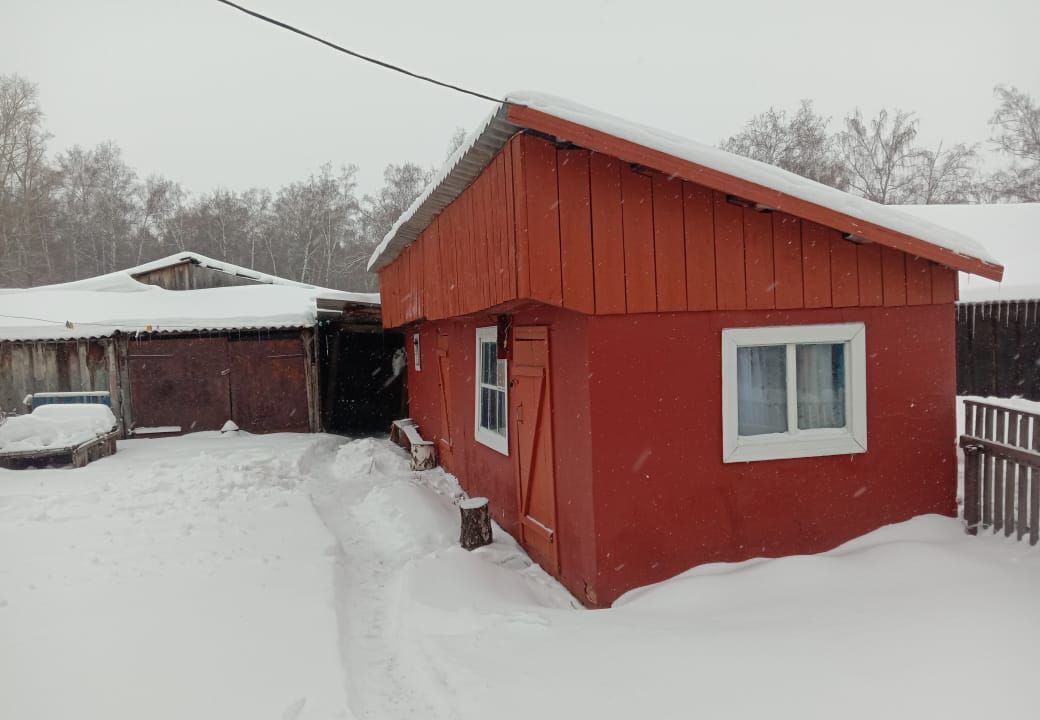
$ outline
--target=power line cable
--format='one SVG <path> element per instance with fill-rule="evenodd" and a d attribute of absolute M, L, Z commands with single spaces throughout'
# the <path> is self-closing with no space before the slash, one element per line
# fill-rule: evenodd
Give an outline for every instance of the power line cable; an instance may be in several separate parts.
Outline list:
<path fill-rule="evenodd" d="M 216 0 L 243 13 L 317 42 L 340 52 L 387 69 L 442 87 L 485 100 L 506 105 L 508 101 L 465 88 L 427 76 L 419 74 L 376 58 L 371 57 L 349 49 L 288 24 L 237 4 L 228 0 Z"/>

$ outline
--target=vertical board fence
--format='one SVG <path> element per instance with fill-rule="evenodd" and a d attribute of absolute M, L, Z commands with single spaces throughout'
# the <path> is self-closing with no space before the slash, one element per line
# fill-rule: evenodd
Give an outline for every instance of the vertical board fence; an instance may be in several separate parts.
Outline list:
<path fill-rule="evenodd" d="M 958 395 L 966 395 L 1008 397 L 1021 396 L 1031 400 L 1040 400 L 1040 300 L 1020 300 L 965 303 L 957 304 L 956 350 Z"/>
<path fill-rule="evenodd" d="M 965 431 L 959 440 L 965 456 L 964 475 L 964 517 L 968 534 L 977 534 L 979 529 L 988 530 L 1021 540 L 1028 534 L 1030 544 L 1035 545 L 1040 539 L 1040 414 L 974 401 L 965 401 Z"/>

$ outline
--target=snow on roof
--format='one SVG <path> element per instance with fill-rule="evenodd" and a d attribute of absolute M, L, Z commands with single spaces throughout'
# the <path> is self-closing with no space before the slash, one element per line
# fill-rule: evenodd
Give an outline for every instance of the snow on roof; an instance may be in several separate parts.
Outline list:
<path fill-rule="evenodd" d="M 318 321 L 318 300 L 350 304 L 379 305 L 378 293 L 354 293 L 313 286 L 224 264 L 193 253 L 182 253 L 152 263 L 92 278 L 61 284 L 0 292 L 0 340 L 55 340 L 110 336 L 116 332 L 177 332 L 238 329 L 268 329 L 312 326 Z M 183 261 L 199 261 L 250 273 L 264 284 L 177 291 L 169 290 L 135 281 L 131 275 Z"/>
<path fill-rule="evenodd" d="M 1003 281 L 999 283 L 980 277 L 964 274 L 960 276 L 960 301 L 1008 300 L 1013 299 L 1040 299 L 1040 203 L 1017 204 L 965 205 L 925 205 L 900 207 L 907 213 L 977 238 L 999 257 L 1006 269 Z"/>
<path fill-rule="evenodd" d="M 465 141 L 406 212 L 400 217 L 372 254 L 367 269 L 377 270 L 393 261 L 403 248 L 410 244 L 442 209 L 461 193 L 520 126 L 510 118 L 509 105 L 525 107 L 770 189 L 826 209 L 912 237 L 964 257 L 998 265 L 977 239 L 889 206 L 884 206 L 802 177 L 774 166 L 740 156 L 660 130 L 628 121 L 554 96 L 529 92 L 511 93 Z"/>

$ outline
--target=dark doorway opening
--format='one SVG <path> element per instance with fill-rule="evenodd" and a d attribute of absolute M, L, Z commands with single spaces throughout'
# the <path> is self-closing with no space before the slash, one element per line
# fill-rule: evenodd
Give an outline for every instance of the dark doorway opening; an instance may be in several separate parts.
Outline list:
<path fill-rule="evenodd" d="M 327 432 L 350 434 L 387 433 L 391 422 L 406 415 L 405 382 L 407 371 L 403 334 L 383 331 L 377 328 L 359 331 L 357 327 L 344 326 L 331 323 L 322 327 L 319 350 L 321 389 L 322 425 Z"/>

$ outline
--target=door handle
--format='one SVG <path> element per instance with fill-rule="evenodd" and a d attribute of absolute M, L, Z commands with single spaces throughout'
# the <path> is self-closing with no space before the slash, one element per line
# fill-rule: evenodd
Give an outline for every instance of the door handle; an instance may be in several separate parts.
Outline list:
<path fill-rule="evenodd" d="M 220 373 L 221 376 L 226 376 L 230 374 L 232 369 L 228 368 L 223 370 Z"/>

